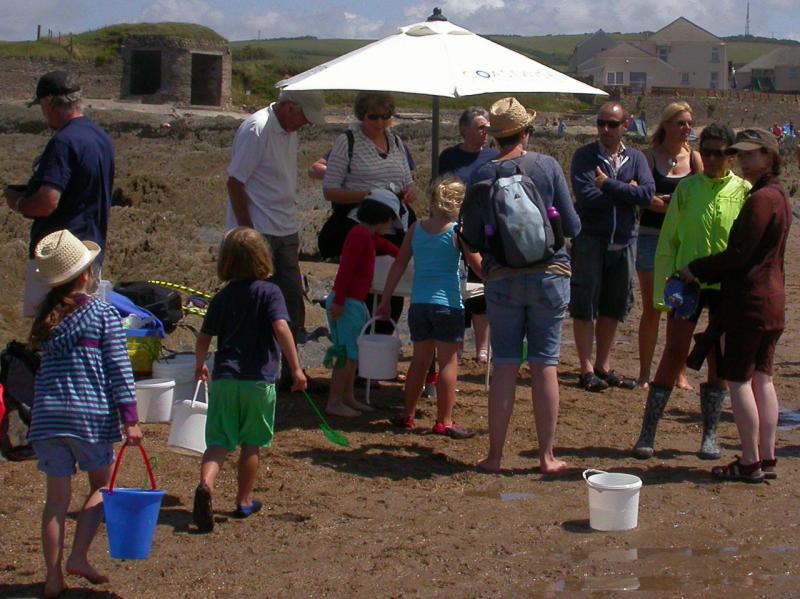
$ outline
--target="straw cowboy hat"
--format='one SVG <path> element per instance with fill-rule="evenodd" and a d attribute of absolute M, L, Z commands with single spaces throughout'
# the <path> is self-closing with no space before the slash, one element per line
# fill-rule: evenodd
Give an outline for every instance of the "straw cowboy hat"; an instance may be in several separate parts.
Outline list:
<path fill-rule="evenodd" d="M 49 234 L 39 241 L 34 252 L 34 257 L 36 264 L 36 272 L 42 282 L 51 287 L 56 287 L 73 279 L 89 267 L 102 250 L 99 245 L 92 241 L 81 241 L 68 230 L 61 230 Z"/>
<path fill-rule="evenodd" d="M 511 136 L 523 130 L 527 127 L 532 124 L 537 112 L 532 109 L 526 109 L 515 97 L 507 97 L 494 102 L 489 109 L 490 117 L 489 115 L 490 126 L 488 130 L 489 134 L 496 138 L 502 138 Z"/>

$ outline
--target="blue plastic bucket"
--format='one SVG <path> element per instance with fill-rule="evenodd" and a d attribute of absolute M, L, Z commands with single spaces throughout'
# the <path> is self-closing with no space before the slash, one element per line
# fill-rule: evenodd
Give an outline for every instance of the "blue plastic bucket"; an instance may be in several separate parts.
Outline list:
<path fill-rule="evenodd" d="M 110 556 L 115 559 L 134 560 L 144 560 L 149 557 L 162 501 L 165 494 L 164 490 L 153 490 L 116 488 L 111 491 L 102 489 L 104 511 L 109 545 Z"/>
<path fill-rule="evenodd" d="M 149 557 L 158 519 L 161 503 L 165 494 L 164 490 L 158 490 L 149 460 L 143 446 L 139 443 L 138 447 L 143 458 L 152 489 L 137 489 L 115 488 L 115 484 L 122 457 L 128 445 L 127 441 L 120 449 L 116 460 L 108 489 L 101 489 L 106 524 L 110 556 L 115 559 L 134 560 L 143 560 Z"/>

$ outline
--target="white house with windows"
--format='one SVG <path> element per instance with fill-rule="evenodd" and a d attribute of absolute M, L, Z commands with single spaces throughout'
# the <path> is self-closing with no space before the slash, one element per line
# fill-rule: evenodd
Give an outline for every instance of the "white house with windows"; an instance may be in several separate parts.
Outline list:
<path fill-rule="evenodd" d="M 741 89 L 747 87 L 761 91 L 771 91 L 789 93 L 800 93 L 800 46 L 791 46 L 776 49 L 769 53 L 758 58 L 736 71 L 737 87 Z"/>
<path fill-rule="evenodd" d="M 724 41 L 681 16 L 657 32 L 642 40 L 619 41 L 614 45 L 598 52 L 576 64 L 577 75 L 584 77 L 591 77 L 595 86 L 627 86 L 643 92 L 655 87 L 683 87 L 699 89 L 726 89 L 728 85 L 728 74 L 726 45 Z"/>

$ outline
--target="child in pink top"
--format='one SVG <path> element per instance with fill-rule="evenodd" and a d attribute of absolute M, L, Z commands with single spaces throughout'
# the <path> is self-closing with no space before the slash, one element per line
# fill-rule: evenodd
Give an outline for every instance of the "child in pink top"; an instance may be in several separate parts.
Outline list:
<path fill-rule="evenodd" d="M 358 357 L 357 338 L 368 318 L 368 312 L 365 303 L 373 279 L 376 251 L 396 257 L 399 248 L 381 237 L 392 228 L 399 219 L 400 204 L 396 194 L 386 190 L 373 190 L 363 201 L 359 207 L 357 216 L 361 224 L 352 228 L 346 237 L 333 290 L 326 300 L 327 316 L 335 353 L 347 354 L 343 364 L 337 362 L 333 369 L 326 412 L 331 415 L 346 417 L 354 417 L 371 410 L 369 406 L 355 399 L 354 390 L 356 367 Z"/>

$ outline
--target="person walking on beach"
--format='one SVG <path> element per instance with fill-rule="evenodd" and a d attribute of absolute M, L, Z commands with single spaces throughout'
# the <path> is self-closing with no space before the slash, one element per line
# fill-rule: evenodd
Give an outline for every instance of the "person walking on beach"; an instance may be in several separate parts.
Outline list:
<path fill-rule="evenodd" d="M 504 444 L 515 401 L 516 381 L 523 355 L 523 341 L 528 340 L 527 358 L 531 373 L 531 393 L 538 443 L 540 470 L 543 474 L 556 473 L 566 469 L 566 464 L 554 456 L 554 449 L 560 397 L 557 371 L 560 355 L 562 325 L 569 299 L 569 259 L 563 240 L 557 245 L 555 238 L 545 255 L 551 256 L 517 269 L 504 263 L 505 250 L 492 243 L 494 250 L 473 246 L 469 238 L 494 226 L 481 218 L 475 219 L 477 227 L 468 227 L 466 211 L 462 217 L 462 236 L 469 249 L 481 251 L 488 318 L 491 330 L 492 366 L 488 403 L 489 441 L 488 456 L 476 465 L 482 472 L 495 473 L 501 470 Z M 548 216 L 559 217 L 564 236 L 572 237 L 578 234 L 581 225 L 573 206 L 563 171 L 555 158 L 527 150 L 536 112 L 525 108 L 516 98 L 508 97 L 497 101 L 490 108 L 490 133 L 497 142 L 500 156 L 486 164 L 474 173 L 464 202 L 466 210 L 483 187 L 493 188 L 496 183 L 509 178 L 531 186 L 517 190 L 529 200 L 516 206 L 526 225 L 525 238 L 547 239 L 547 226 L 530 190 L 532 186 Z"/>
<path fill-rule="evenodd" d="M 727 465 L 712 468 L 711 475 L 718 480 L 758 483 L 767 478 L 777 478 L 775 450 L 779 405 L 772 377 L 775 348 L 785 326 L 785 280 L 784 257 L 792 216 L 791 202 L 779 181 L 782 161 L 777 140 L 770 132 L 762 129 L 747 129 L 740 132 L 730 150 L 736 154 L 744 177 L 753 186 L 731 229 L 727 247 L 722 252 L 694 260 L 680 271 L 686 281 L 696 280 L 706 283 L 721 282 L 723 348 L 719 374 L 728 383 L 733 413 L 742 445 L 742 455 Z"/>
<path fill-rule="evenodd" d="M 264 238 L 251 228 L 237 227 L 227 233 L 222 242 L 217 260 L 217 275 L 227 285 L 212 298 L 196 342 L 196 380 L 208 381 L 209 373 L 205 362 L 213 336 L 217 341 L 205 434 L 207 448 L 203 456 L 199 483 L 194 496 L 193 519 L 200 532 L 211 532 L 214 526 L 212 499 L 215 481 L 229 453 L 241 447 L 238 469 L 238 488 L 234 517 L 245 518 L 258 512 L 263 504 L 252 496 L 260 460 L 260 449 L 272 445 L 276 397 L 275 383 L 280 370 L 279 357 L 284 354 L 292 376 L 291 391 L 305 391 L 308 382 L 298 360 L 295 343 L 288 322 L 289 318 L 283 296 L 277 286 L 267 280 L 273 275 L 273 268 L 269 248 Z"/>
<path fill-rule="evenodd" d="M 732 224 L 738 215 L 751 185 L 730 171 L 731 158 L 725 153 L 734 142 L 734 134 L 729 127 L 715 123 L 704 127 L 700 137 L 700 152 L 704 167 L 702 172 L 682 179 L 672 194 L 655 251 L 653 284 L 649 300 L 657 310 L 668 311 L 664 296 L 665 280 L 691 261 L 725 249 Z M 656 429 L 680 372 L 684 368 L 695 328 L 704 308 L 708 310 L 709 328 L 714 329 L 718 325 L 722 304 L 719 284 L 703 284 L 695 312 L 680 318 L 673 311 L 667 318 L 666 342 L 655 376 L 649 385 L 641 431 L 632 453 L 639 459 L 647 459 L 653 456 Z M 718 459 L 721 454 L 716 442 L 716 430 L 727 391 L 724 382 L 718 377 L 715 352 L 709 352 L 707 382 L 700 385 L 700 400 L 703 423 L 703 433 L 699 454 L 700 459 Z"/>
<path fill-rule="evenodd" d="M 70 506 L 72 478 L 77 468 L 88 473 L 90 492 L 79 512 L 72 549 L 65 565 L 67 574 L 82 577 L 96 585 L 109 581 L 88 562 L 88 551 L 103 517 L 101 489 L 109 486 L 114 458 L 113 444 L 121 440 L 120 423 L 124 427 L 127 444 L 138 445 L 141 441 L 133 377 L 124 334 L 118 313 L 112 306 L 88 295 L 93 283 L 92 265 L 102 250 L 93 240 L 80 241 L 66 229 L 47 234 L 34 248 L 35 273 L 49 289 L 33 322 L 30 337 L 31 347 L 41 351 L 42 359 L 36 378 L 35 392 L 28 438 L 38 457 L 38 469 L 47 475 L 46 499 L 42 516 L 42 544 L 47 573 L 44 589 L 44 597 L 56 597 L 66 589 L 62 569 L 66 517 Z"/>
<path fill-rule="evenodd" d="M 33 173 L 23 191 L 6 187 L 5 196 L 9 208 L 32 220 L 27 271 L 24 289 L 23 316 L 29 318 L 35 317 L 39 305 L 49 290 L 35 275 L 34 249 L 39 241 L 52 232 L 64 229 L 69 231 L 78 238 L 92 241 L 104 250 L 111 207 L 114 177 L 115 149 L 110 137 L 97 125 L 83 114 L 81 106 L 81 86 L 73 74 L 62 71 L 51 71 L 38 80 L 34 99 L 29 105 L 38 104 L 49 128 L 55 131 L 35 165 Z M 105 255 L 101 253 L 95 263 L 95 279 L 99 281 L 99 269 Z"/>
<path fill-rule="evenodd" d="M 655 187 L 653 178 L 645 156 L 638 150 L 626 146 L 621 140 L 627 128 L 627 113 L 619 102 L 609 102 L 602 105 L 597 116 L 598 140 L 579 148 L 574 154 L 571 165 L 572 186 L 576 200 L 576 209 L 581 221 L 581 232 L 573 241 L 571 258 L 572 268 L 570 310 L 579 362 L 580 372 L 579 386 L 588 391 L 598 392 L 612 386 L 630 389 L 635 388 L 635 381 L 624 377 L 611 368 L 610 359 L 618 324 L 627 318 L 633 299 L 634 259 L 636 248 L 637 209 L 651 205 Z M 593 363 L 591 351 L 596 340 L 596 355 Z"/>
<path fill-rule="evenodd" d="M 239 127 L 233 142 L 232 159 L 227 169 L 229 202 L 227 210 L 227 227 L 245 226 L 253 228 L 264 236 L 271 249 L 274 271 L 272 280 L 283 293 L 290 318 L 289 323 L 295 343 L 305 324 L 305 311 L 302 280 L 299 264 L 299 220 L 297 214 L 297 172 L 298 130 L 308 124 L 323 125 L 325 121 L 322 111 L 324 100 L 322 93 L 309 91 L 297 92 L 283 90 L 277 101 L 251 115 Z M 292 372 L 285 359 L 282 364 L 279 388 L 286 391 L 291 387 Z"/>

